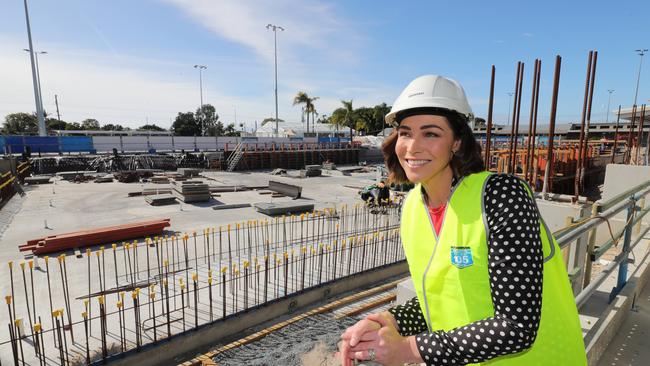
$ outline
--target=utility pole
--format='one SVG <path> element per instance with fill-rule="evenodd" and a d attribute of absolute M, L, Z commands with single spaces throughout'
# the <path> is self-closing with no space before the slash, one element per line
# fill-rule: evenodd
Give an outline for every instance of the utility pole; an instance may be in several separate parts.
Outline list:
<path fill-rule="evenodd" d="M 60 116 L 58 100 L 58 97 L 55 93 L 55 102 L 56 106 L 57 118 L 60 122 L 61 121 Z"/>
<path fill-rule="evenodd" d="M 39 94 L 38 82 L 36 72 L 36 66 L 32 40 L 28 9 L 27 0 L 24 0 L 24 5 L 26 21 L 28 37 L 30 58 L 31 64 L 33 84 L 35 100 L 37 117 L 38 120 L 39 136 L 45 136 L 47 135 L 41 101 Z"/>
<path fill-rule="evenodd" d="M 637 76 L 636 90 L 635 92 L 634 105 L 638 104 L 637 103 L 637 99 L 639 86 L 642 63 L 644 54 L 649 50 L 647 49 L 639 49 L 635 50 L 640 57 L 640 61 Z"/>
<path fill-rule="evenodd" d="M 266 27 L 274 32 L 274 48 L 275 70 L 275 134 L 277 138 L 279 130 L 278 121 L 278 94 L 277 61 L 277 30 L 284 31 L 284 27 L 274 25 L 269 23 Z"/>

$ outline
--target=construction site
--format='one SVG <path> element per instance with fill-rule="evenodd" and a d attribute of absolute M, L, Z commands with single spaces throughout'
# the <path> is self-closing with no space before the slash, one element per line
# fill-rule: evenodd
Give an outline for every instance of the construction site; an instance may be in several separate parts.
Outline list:
<path fill-rule="evenodd" d="M 390 153 L 385 161 L 384 143 L 398 134 L 400 120 L 389 120 L 394 106 L 358 107 L 366 122 L 351 123 L 353 98 L 335 97 L 338 108 L 319 117 L 312 104 L 318 97 L 301 101 L 297 94 L 292 106 L 304 103 L 300 123 L 287 122 L 281 133 L 278 112 L 277 32 L 285 29 L 268 23 L 274 37 L 275 117 L 256 120 L 240 109 L 240 118 L 255 120 L 255 131 L 248 133 L 243 122 L 237 132 L 237 109 L 228 134 L 205 126 L 203 65 L 192 66 L 199 74 L 200 104 L 196 114 L 180 112 L 169 130 L 98 129 L 74 129 L 69 126 L 46 128 L 36 56 L 48 53 L 33 51 L 27 4 L 24 0 L 29 39 L 38 132 L 0 134 L 0 295 L 5 306 L 0 309 L 0 365 L 49 365 L 285 365 L 290 366 L 341 365 L 336 353 L 344 331 L 367 316 L 408 302 L 416 293 L 400 231 L 403 208 L 413 184 L 390 181 Z M 608 101 L 604 120 L 592 116 L 599 107 L 594 100 L 599 51 L 587 52 L 584 84 L 578 85 L 582 104 L 564 101 L 580 114 L 570 122 L 558 123 L 563 73 L 576 73 L 576 66 L 562 70 L 563 56 L 545 60 L 548 72 L 543 75 L 541 58 L 526 69 L 523 61 L 509 62 L 515 70 L 506 119 L 496 115 L 503 101 L 495 95 L 496 66 L 484 68 L 490 81 L 486 100 L 463 98 L 479 105 L 467 114 L 444 106 L 426 107 L 432 116 L 460 115 L 480 146 L 481 169 L 496 174 L 509 174 L 520 179 L 535 201 L 554 254 L 556 240 L 577 309 L 588 366 L 650 365 L 650 285 L 650 215 L 650 113 L 645 103 L 638 104 L 640 63 L 633 105 L 620 105 L 613 115 Z M 235 73 L 249 62 L 249 55 L 225 62 Z M 184 132 L 175 122 L 193 118 L 199 132 Z M 359 365 L 376 366 L 374 348 Z M 485 196 L 481 196 L 481 215 L 487 231 Z M 371 83 L 348 88 L 353 91 L 377 88 Z M 425 107 L 412 106 L 398 112 L 419 111 L 419 117 Z M 445 169 L 458 153 L 453 148 Z M 435 245 L 423 277 L 433 262 Z M 540 93 L 546 84 L 551 98 Z M 57 122 L 62 123 L 56 97 Z M 306 116 L 307 130 L 298 128 Z"/>

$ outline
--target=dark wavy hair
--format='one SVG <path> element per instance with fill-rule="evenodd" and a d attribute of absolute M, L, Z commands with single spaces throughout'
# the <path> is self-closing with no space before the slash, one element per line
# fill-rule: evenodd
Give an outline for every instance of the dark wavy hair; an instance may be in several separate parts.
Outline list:
<path fill-rule="evenodd" d="M 470 174 L 480 172 L 485 170 L 485 165 L 482 157 L 480 145 L 475 138 L 466 117 L 454 111 L 440 108 L 417 108 L 399 112 L 396 117 L 396 122 L 399 124 L 404 118 L 415 115 L 436 115 L 444 117 L 447 121 L 449 126 L 453 132 L 454 140 L 461 140 L 460 147 L 450 162 L 451 167 L 455 178 L 461 178 Z M 395 152 L 395 147 L 399 136 L 396 128 L 385 140 L 382 145 L 382 151 L 387 169 L 389 170 L 389 182 L 398 184 L 409 182 L 405 172 L 401 165 Z"/>

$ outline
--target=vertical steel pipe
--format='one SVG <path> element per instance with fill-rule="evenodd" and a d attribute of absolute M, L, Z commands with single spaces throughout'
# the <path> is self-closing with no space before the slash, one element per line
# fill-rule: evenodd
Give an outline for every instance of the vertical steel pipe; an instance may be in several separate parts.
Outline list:
<path fill-rule="evenodd" d="M 553 92 L 551 106 L 551 112 L 549 120 L 549 131 L 547 153 L 547 161 L 542 192 L 544 199 L 548 199 L 548 191 L 552 183 L 553 146 L 555 123 L 557 111 L 557 101 L 558 97 L 561 67 L 561 56 L 557 55 L 556 58 L 554 76 Z"/>
<path fill-rule="evenodd" d="M 530 169 L 530 163 L 531 145 L 533 121 L 536 96 L 537 84 L 537 73 L 539 65 L 538 64 L 539 60 L 535 58 L 532 82 L 531 101 L 529 118 L 529 122 L 527 138 L 524 168 L 524 177 L 523 179 L 529 182 L 528 174 Z"/>
<path fill-rule="evenodd" d="M 585 173 L 587 166 L 588 151 L 589 147 L 588 143 L 589 139 L 589 134 L 591 115 L 592 108 L 593 94 L 595 83 L 596 70 L 597 66 L 598 51 L 594 51 L 593 56 L 593 61 L 591 71 L 590 88 L 587 109 L 587 116 L 586 120 L 585 133 L 584 146 L 581 166 L 580 177 L 580 189 L 583 189 L 584 185 Z"/>
<path fill-rule="evenodd" d="M 631 157 L 631 152 L 633 141 L 632 137 L 633 137 L 634 130 L 635 126 L 635 121 L 637 106 L 633 104 L 632 113 L 632 117 L 628 131 L 627 145 L 625 154 L 624 163 L 629 165 Z"/>
<path fill-rule="evenodd" d="M 636 142 L 637 149 L 636 147 L 635 153 L 634 164 L 640 164 L 638 160 L 639 154 L 641 147 L 641 143 L 643 135 L 643 123 L 645 116 L 646 105 L 644 103 L 641 107 L 641 113 L 639 121 L 639 127 L 638 134 L 636 139 L 637 143 Z"/>
<path fill-rule="evenodd" d="M 514 96 L 515 103 L 513 103 L 512 120 L 509 145 L 508 152 L 508 161 L 507 168 L 509 174 L 512 170 L 512 155 L 514 139 L 515 129 L 515 123 L 517 106 L 516 99 L 517 101 L 517 96 L 519 92 L 519 82 L 521 66 L 521 62 L 517 62 L 517 68 L 515 84 L 515 98 Z"/>
<path fill-rule="evenodd" d="M 586 77 L 584 94 L 583 105 L 581 116 L 581 125 L 579 138 L 578 145 L 578 152 L 576 168 L 574 180 L 574 198 L 576 202 L 577 202 L 580 191 L 580 176 L 582 161 L 583 145 L 583 141 L 585 137 L 585 124 L 586 120 L 588 99 L 591 76 L 592 63 L 593 55 L 593 51 L 589 51 L 588 58 L 587 72 Z"/>
<path fill-rule="evenodd" d="M 541 81 L 541 69 L 542 61 L 538 58 L 538 65 L 537 72 L 535 76 L 536 82 L 535 101 L 533 122 L 532 135 L 532 144 L 531 149 L 532 153 L 529 165 L 532 167 L 534 164 L 534 169 L 529 169 L 530 177 L 529 181 L 533 183 L 532 186 L 533 190 L 536 190 L 536 176 L 537 166 L 535 158 L 537 151 L 537 124 L 538 114 L 539 96 L 539 92 Z"/>
<path fill-rule="evenodd" d="M 484 157 L 485 167 L 488 172 L 490 169 L 490 163 L 491 135 L 491 131 L 493 123 L 493 114 L 494 94 L 495 72 L 495 66 L 492 64 L 491 73 L 490 92 L 488 109 L 487 124 L 486 134 L 485 153 Z"/>
<path fill-rule="evenodd" d="M 615 162 L 615 158 L 617 147 L 618 136 L 619 128 L 620 117 L 621 105 L 619 105 L 617 116 L 616 127 L 615 125 L 614 141 L 614 145 L 613 145 L 611 161 L 610 163 L 614 163 Z"/>
<path fill-rule="evenodd" d="M 521 62 L 521 67 L 519 80 L 518 93 L 516 103 L 516 116 L 515 120 L 516 124 L 514 129 L 515 131 L 513 148 L 512 157 L 512 166 L 511 173 L 516 175 L 517 171 L 517 147 L 518 143 L 519 127 L 521 107 L 521 100 L 523 92 L 524 65 L 525 63 Z"/>

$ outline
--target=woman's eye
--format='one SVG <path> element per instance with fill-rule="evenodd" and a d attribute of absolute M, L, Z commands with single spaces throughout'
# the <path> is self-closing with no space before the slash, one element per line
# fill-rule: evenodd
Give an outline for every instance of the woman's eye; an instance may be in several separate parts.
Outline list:
<path fill-rule="evenodd" d="M 398 135 L 398 137 L 408 137 L 409 135 L 409 133 L 404 131 L 400 131 Z"/>
<path fill-rule="evenodd" d="M 427 137 L 438 137 L 440 136 L 436 133 L 432 132 L 428 132 L 424 135 Z"/>

